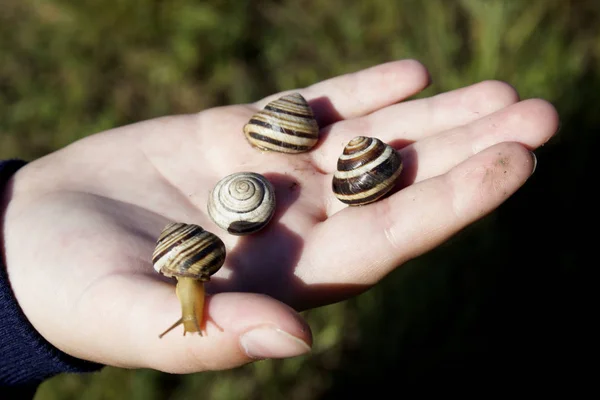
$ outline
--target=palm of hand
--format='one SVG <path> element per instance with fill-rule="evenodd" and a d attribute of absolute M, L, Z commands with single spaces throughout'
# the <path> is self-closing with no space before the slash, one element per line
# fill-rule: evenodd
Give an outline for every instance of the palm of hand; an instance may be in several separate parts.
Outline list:
<path fill-rule="evenodd" d="M 322 130 L 319 144 L 309 153 L 294 155 L 261 152 L 249 146 L 241 130 L 253 113 L 280 94 L 253 105 L 216 108 L 194 115 L 161 118 L 94 135 L 28 165 L 17 174 L 5 220 L 6 256 L 12 283 L 21 306 L 38 331 L 59 348 L 76 356 L 114 365 L 145 366 L 174 371 L 189 371 L 234 365 L 248 361 L 241 356 L 225 362 L 211 349 L 232 340 L 231 335 L 265 321 L 286 327 L 288 332 L 304 338 L 308 335 L 291 311 L 280 303 L 261 296 L 229 293 L 240 292 L 264 293 L 299 310 L 341 300 L 370 287 L 403 262 L 433 248 L 461 228 L 495 208 L 523 183 L 533 169 L 530 155 L 521 145 L 500 142 L 518 141 L 533 149 L 546 141 L 557 129 L 553 108 L 538 100 L 517 103 L 513 90 L 498 83 L 488 83 L 427 99 L 393 105 L 426 85 L 426 72 L 414 62 L 397 62 L 321 83 L 300 92 L 311 102 Z M 149 263 L 157 236 L 168 221 L 195 223 L 223 238 L 228 252 L 226 263 L 206 287 L 214 294 L 207 307 L 209 318 L 224 331 L 208 323 L 208 337 L 191 345 L 174 333 L 159 341 L 156 336 L 178 317 L 179 309 L 172 283 L 156 274 Z M 346 142 L 357 135 L 375 136 L 402 149 L 406 165 L 400 187 L 405 189 L 369 207 L 347 208 L 332 195 L 331 180 L 338 156 Z M 263 173 L 274 184 L 278 206 L 272 223 L 260 233 L 245 237 L 231 236 L 216 226 L 205 213 L 209 191 L 222 177 L 239 170 Z M 183 367 L 177 362 L 191 347 L 194 361 Z M 335 110 L 325 108 L 323 98 L 331 102 Z M 409 78 L 393 78 L 402 72 Z"/>

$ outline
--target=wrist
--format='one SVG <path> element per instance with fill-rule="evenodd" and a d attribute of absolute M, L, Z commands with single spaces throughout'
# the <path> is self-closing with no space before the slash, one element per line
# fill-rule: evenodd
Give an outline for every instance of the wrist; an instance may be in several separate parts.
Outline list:
<path fill-rule="evenodd" d="M 10 277 L 5 262 L 4 238 L 6 233 L 5 214 L 12 198 L 12 188 L 17 170 L 24 166 L 25 162 L 18 160 L 12 160 L 7 162 L 0 162 L 0 355 L 0 386 L 11 385 L 9 386 L 32 384 L 36 384 L 49 377 L 64 372 L 85 372 L 97 370 L 101 365 L 77 359 L 66 354 L 57 349 L 40 335 L 31 324 L 19 305 L 10 283 Z"/>

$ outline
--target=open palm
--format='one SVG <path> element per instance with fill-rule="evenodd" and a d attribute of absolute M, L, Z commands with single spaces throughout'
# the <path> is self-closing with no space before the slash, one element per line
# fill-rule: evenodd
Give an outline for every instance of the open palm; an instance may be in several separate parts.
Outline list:
<path fill-rule="evenodd" d="M 148 367 L 177 373 L 227 368 L 248 362 L 252 358 L 293 354 L 279 349 L 276 336 L 251 337 L 255 347 L 251 350 L 238 338 L 247 331 L 272 328 L 306 349 L 311 341 L 309 329 L 293 309 L 301 310 L 342 300 L 368 289 L 401 264 L 437 246 L 459 230 L 493 210 L 519 188 L 534 170 L 534 160 L 529 151 L 546 142 L 555 133 L 558 121 L 553 107 L 542 100 L 519 101 L 512 87 L 499 82 L 485 82 L 430 98 L 397 103 L 427 87 L 428 73 L 418 62 L 408 60 L 385 64 L 298 90 L 310 102 L 322 130 L 318 145 L 308 153 L 290 155 L 260 151 L 249 146 L 241 129 L 253 114 L 281 93 L 253 104 L 214 108 L 197 114 L 158 118 L 91 136 L 25 166 L 13 179 L 5 220 L 6 259 L 11 282 L 20 305 L 35 328 L 55 346 L 76 357 L 124 367 Z M 168 221 L 195 223 L 218 235 L 227 246 L 227 261 L 207 286 L 207 337 L 182 336 L 177 330 L 160 339 L 156 336 L 179 317 L 180 311 L 172 282 L 153 271 L 151 257 L 158 234 Z M 332 196 L 331 181 L 337 159 L 348 140 L 360 135 L 377 137 L 399 149 L 406 166 L 393 195 L 368 206 L 349 208 Z M 223 177 L 239 170 L 263 173 L 274 184 L 278 207 L 272 223 L 259 233 L 244 237 L 233 236 L 217 227 L 206 214 L 209 190 Z M 276 348 L 268 349 L 268 337 Z"/>

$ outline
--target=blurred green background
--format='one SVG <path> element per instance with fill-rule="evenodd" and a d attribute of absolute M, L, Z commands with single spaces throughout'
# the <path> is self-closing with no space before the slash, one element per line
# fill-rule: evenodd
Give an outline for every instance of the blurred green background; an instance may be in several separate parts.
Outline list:
<path fill-rule="evenodd" d="M 213 106 L 252 101 L 277 91 L 290 89 L 394 59 L 417 58 L 430 69 L 434 84 L 419 96 L 427 96 L 487 79 L 505 80 L 514 86 L 523 98 L 543 97 L 557 106 L 562 123 L 559 135 L 537 152 L 539 163 L 535 174 L 520 191 L 493 213 L 434 251 L 398 269 L 375 288 L 352 300 L 307 312 L 316 341 L 311 355 L 283 361 L 263 361 L 230 371 L 179 376 L 148 370 L 131 371 L 108 367 L 93 375 L 60 375 L 41 384 L 35 399 L 310 399 L 368 395 L 387 388 L 398 397 L 413 389 L 486 386 L 485 394 L 523 382 L 531 388 L 582 387 L 593 373 L 577 358 L 594 362 L 589 351 L 593 339 L 588 324 L 597 318 L 588 287 L 593 262 L 584 258 L 594 250 L 593 237 L 580 233 L 580 225 L 589 225 L 598 202 L 591 191 L 598 179 L 593 163 L 600 126 L 600 1 L 590 0 L 415 0 L 390 1 L 293 0 L 265 1 L 231 0 L 193 1 L 189 0 L 1 0 L 0 5 L 0 158 L 18 157 L 31 160 L 98 131 L 166 114 L 193 112 Z"/>

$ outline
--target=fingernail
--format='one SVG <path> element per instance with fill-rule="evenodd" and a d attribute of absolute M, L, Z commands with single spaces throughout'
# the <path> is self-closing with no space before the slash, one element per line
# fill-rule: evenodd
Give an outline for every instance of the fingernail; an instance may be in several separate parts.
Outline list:
<path fill-rule="evenodd" d="M 535 154 L 536 153 L 530 152 L 531 154 L 532 159 L 533 163 L 533 166 L 531 174 L 532 176 L 535 171 L 537 166 L 537 158 Z"/>
<path fill-rule="evenodd" d="M 260 327 L 249 331 L 243 334 L 240 339 L 240 343 L 248 356 L 255 359 L 274 358 L 283 358 L 292 357 L 308 353 L 311 349 L 307 343 L 300 339 L 280 329 L 271 327 Z"/>

